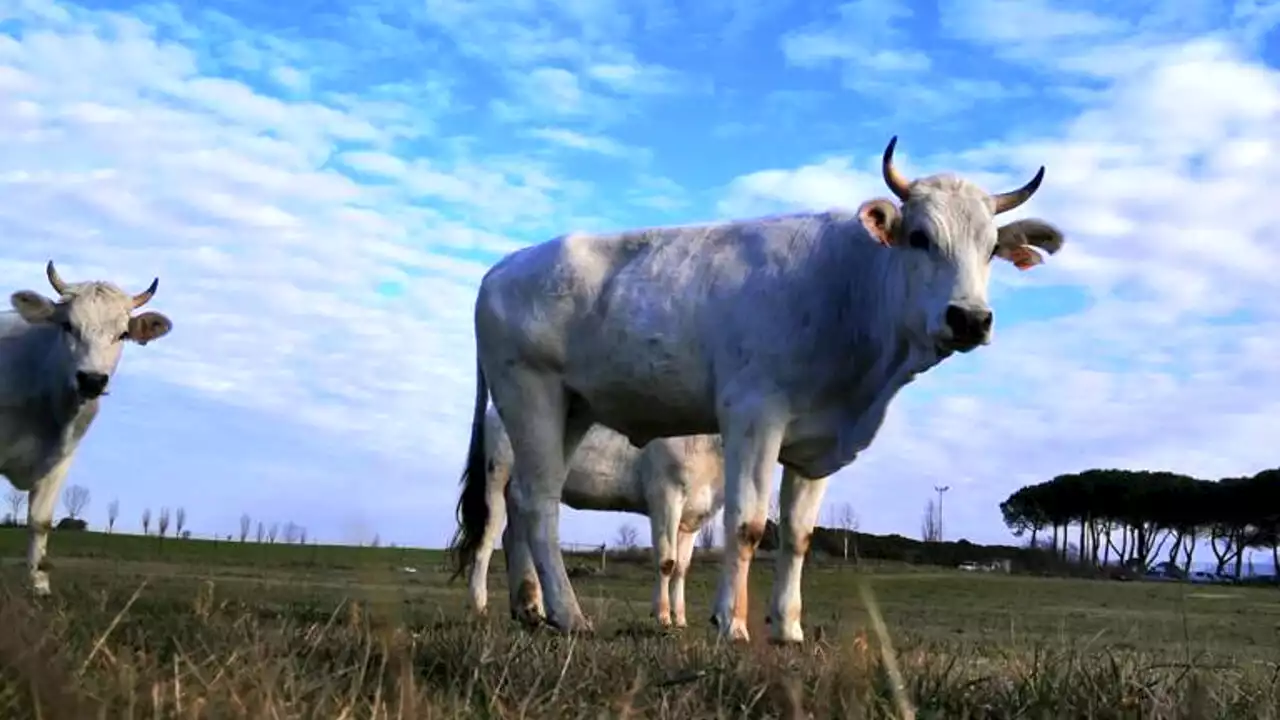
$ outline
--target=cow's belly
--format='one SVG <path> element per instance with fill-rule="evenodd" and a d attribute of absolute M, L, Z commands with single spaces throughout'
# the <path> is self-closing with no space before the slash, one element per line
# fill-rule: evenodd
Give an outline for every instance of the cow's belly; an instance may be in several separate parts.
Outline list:
<path fill-rule="evenodd" d="M 587 403 L 595 421 L 627 436 L 638 448 L 655 438 L 718 432 L 718 426 L 707 372 L 695 362 L 676 356 L 653 343 L 633 343 L 641 347 L 619 347 L 607 357 L 596 357 L 597 353 L 576 353 L 566 372 L 566 384 Z"/>
<path fill-rule="evenodd" d="M 562 502 L 569 507 L 579 510 L 648 513 L 643 493 L 632 487 L 627 478 L 593 469 L 586 469 L 579 467 L 570 467 L 562 493 Z"/>

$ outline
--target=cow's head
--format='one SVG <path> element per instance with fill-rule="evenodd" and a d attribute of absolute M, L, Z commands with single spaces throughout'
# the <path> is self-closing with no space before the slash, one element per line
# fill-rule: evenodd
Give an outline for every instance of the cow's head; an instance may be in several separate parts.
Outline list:
<path fill-rule="evenodd" d="M 902 248 L 909 271 L 909 322 L 912 332 L 925 335 L 941 352 L 968 351 L 990 342 L 994 317 L 988 302 L 989 264 L 998 257 L 1025 271 L 1043 261 L 1034 246 L 1052 254 L 1060 249 L 1065 239 L 1057 229 L 1042 220 L 1024 219 L 997 227 L 994 216 L 1021 206 L 1036 192 L 1044 176 L 1043 166 L 1026 186 L 1014 191 L 991 195 L 970 181 L 951 175 L 935 175 L 909 182 L 893 165 L 892 158 L 897 138 L 891 138 L 882 158 L 882 173 L 887 186 L 902 203 L 901 208 L 888 198 L 875 198 L 859 207 L 859 218 L 872 236 L 885 245 Z"/>
<path fill-rule="evenodd" d="M 157 290 L 158 277 L 148 289 L 136 295 L 127 294 L 111 283 L 97 281 L 69 284 L 63 281 L 50 260 L 46 269 L 48 280 L 59 297 L 56 301 L 30 290 L 15 292 L 11 297 L 12 306 L 28 323 L 54 326 L 59 329 L 59 341 L 53 351 L 61 362 L 56 364 L 67 369 L 66 384 L 83 399 L 94 399 L 104 394 L 118 363 L 124 340 L 129 340 L 144 345 L 165 335 L 172 329 L 171 321 L 161 313 L 150 311 L 134 316 L 131 312 L 147 303 Z"/>

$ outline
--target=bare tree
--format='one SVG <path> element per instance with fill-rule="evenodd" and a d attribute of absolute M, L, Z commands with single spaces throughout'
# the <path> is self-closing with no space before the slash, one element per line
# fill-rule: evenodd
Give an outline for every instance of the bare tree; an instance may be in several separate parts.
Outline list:
<path fill-rule="evenodd" d="M 941 538 L 941 529 L 939 519 L 935 502 L 931 498 L 926 504 L 924 513 L 922 519 L 921 534 L 923 542 L 938 542 Z"/>
<path fill-rule="evenodd" d="M 184 529 L 186 525 L 186 513 L 185 508 L 180 506 L 176 509 L 175 516 L 175 536 L 182 537 Z"/>
<path fill-rule="evenodd" d="M 151 508 L 145 508 L 142 514 L 142 523 L 144 531 L 144 535 L 148 535 L 149 533 L 152 516 Z"/>
<path fill-rule="evenodd" d="M 375 548 L 380 547 L 381 542 L 379 533 L 378 535 L 376 532 L 371 542 L 371 547 Z"/>
<path fill-rule="evenodd" d="M 287 544 L 295 544 L 297 541 L 299 533 L 299 526 L 290 520 L 284 527 L 284 542 Z"/>
<path fill-rule="evenodd" d="M 27 500 L 28 493 L 11 487 L 6 496 L 6 501 L 10 510 L 9 515 L 15 525 L 20 524 L 20 518 L 22 510 Z"/>
<path fill-rule="evenodd" d="M 250 532 L 251 526 L 251 517 L 246 513 L 240 517 L 240 542 L 245 542 Z"/>
<path fill-rule="evenodd" d="M 300 544 L 306 544 L 308 536 L 307 530 L 305 527 L 301 527 L 299 533 L 299 540 Z"/>
<path fill-rule="evenodd" d="M 274 522 L 269 526 L 268 533 L 268 539 L 269 543 L 274 544 L 279 533 L 279 522 Z"/>
<path fill-rule="evenodd" d="M 108 533 L 112 533 L 119 513 L 119 500 L 114 498 L 109 503 L 107 508 L 108 514 Z"/>
<path fill-rule="evenodd" d="M 170 524 L 171 515 L 169 507 L 162 507 L 158 517 L 158 531 L 159 537 L 163 538 L 165 536 Z"/>
<path fill-rule="evenodd" d="M 256 528 L 256 541 L 260 544 L 264 542 L 266 534 L 265 526 L 262 521 L 258 521 Z"/>
<path fill-rule="evenodd" d="M 81 513 L 89 502 L 90 496 L 89 490 L 83 486 L 79 485 L 70 485 L 64 490 L 63 497 L 63 501 L 64 507 L 71 518 L 78 519 Z"/>
<path fill-rule="evenodd" d="M 846 502 L 832 508 L 828 521 L 829 525 L 842 531 L 841 534 L 843 546 L 843 560 L 848 561 L 852 540 L 852 536 L 858 526 L 858 518 L 851 503 Z M 853 549 L 856 557 L 856 545 Z"/>
<path fill-rule="evenodd" d="M 633 549 L 637 546 L 638 533 L 635 527 L 630 524 L 623 524 L 618 530 L 615 545 L 621 549 L 628 550 Z"/>

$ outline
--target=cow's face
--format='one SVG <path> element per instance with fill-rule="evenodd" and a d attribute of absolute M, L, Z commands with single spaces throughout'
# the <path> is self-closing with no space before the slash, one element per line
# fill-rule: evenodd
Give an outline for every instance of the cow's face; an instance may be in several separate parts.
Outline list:
<path fill-rule="evenodd" d="M 901 209 L 889 199 L 879 198 L 864 203 L 858 213 L 864 225 L 879 242 L 902 250 L 908 276 L 906 319 L 909 333 L 931 341 L 941 353 L 966 352 L 991 341 L 994 315 L 987 300 L 991 261 L 1000 258 L 1025 271 L 1043 261 L 1035 246 L 1052 255 L 1065 242 L 1059 230 L 1040 220 L 1024 219 L 998 227 L 994 216 L 1022 205 L 1037 190 L 1043 175 L 1043 167 L 1030 183 L 1016 191 L 992 196 L 968 180 L 948 175 L 929 176 L 910 183 L 891 164 L 896 137 L 884 152 L 883 171 L 886 182 L 902 203 Z"/>
<path fill-rule="evenodd" d="M 59 341 L 54 351 L 57 361 L 52 364 L 66 372 L 66 386 L 87 401 L 104 394 L 118 363 L 124 341 L 132 341 L 144 345 L 167 334 L 172 326 L 171 321 L 161 313 L 150 311 L 134 316 L 133 311 L 148 302 L 156 291 L 158 279 L 145 291 L 136 295 L 127 294 L 114 285 L 104 282 L 89 282 L 70 284 L 62 282 L 51 261 L 47 267 L 48 279 L 60 298 L 56 301 L 30 290 L 16 292 L 10 297 L 13 306 L 28 323 L 55 326 L 59 331 Z"/>

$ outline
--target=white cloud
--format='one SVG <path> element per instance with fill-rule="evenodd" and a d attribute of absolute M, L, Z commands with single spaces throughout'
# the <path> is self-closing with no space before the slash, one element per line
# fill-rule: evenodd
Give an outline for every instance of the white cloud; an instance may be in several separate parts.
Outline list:
<path fill-rule="evenodd" d="M 290 90 L 305 92 L 310 88 L 310 82 L 308 76 L 302 71 L 286 65 L 277 67 L 272 70 L 272 77 L 283 87 Z"/>
<path fill-rule="evenodd" d="M 628 147 L 609 137 L 598 135 L 590 135 L 565 128 L 545 127 L 540 127 L 527 130 L 528 135 L 562 147 L 587 152 L 613 157 L 635 156 L 639 153 L 638 149 Z"/>

